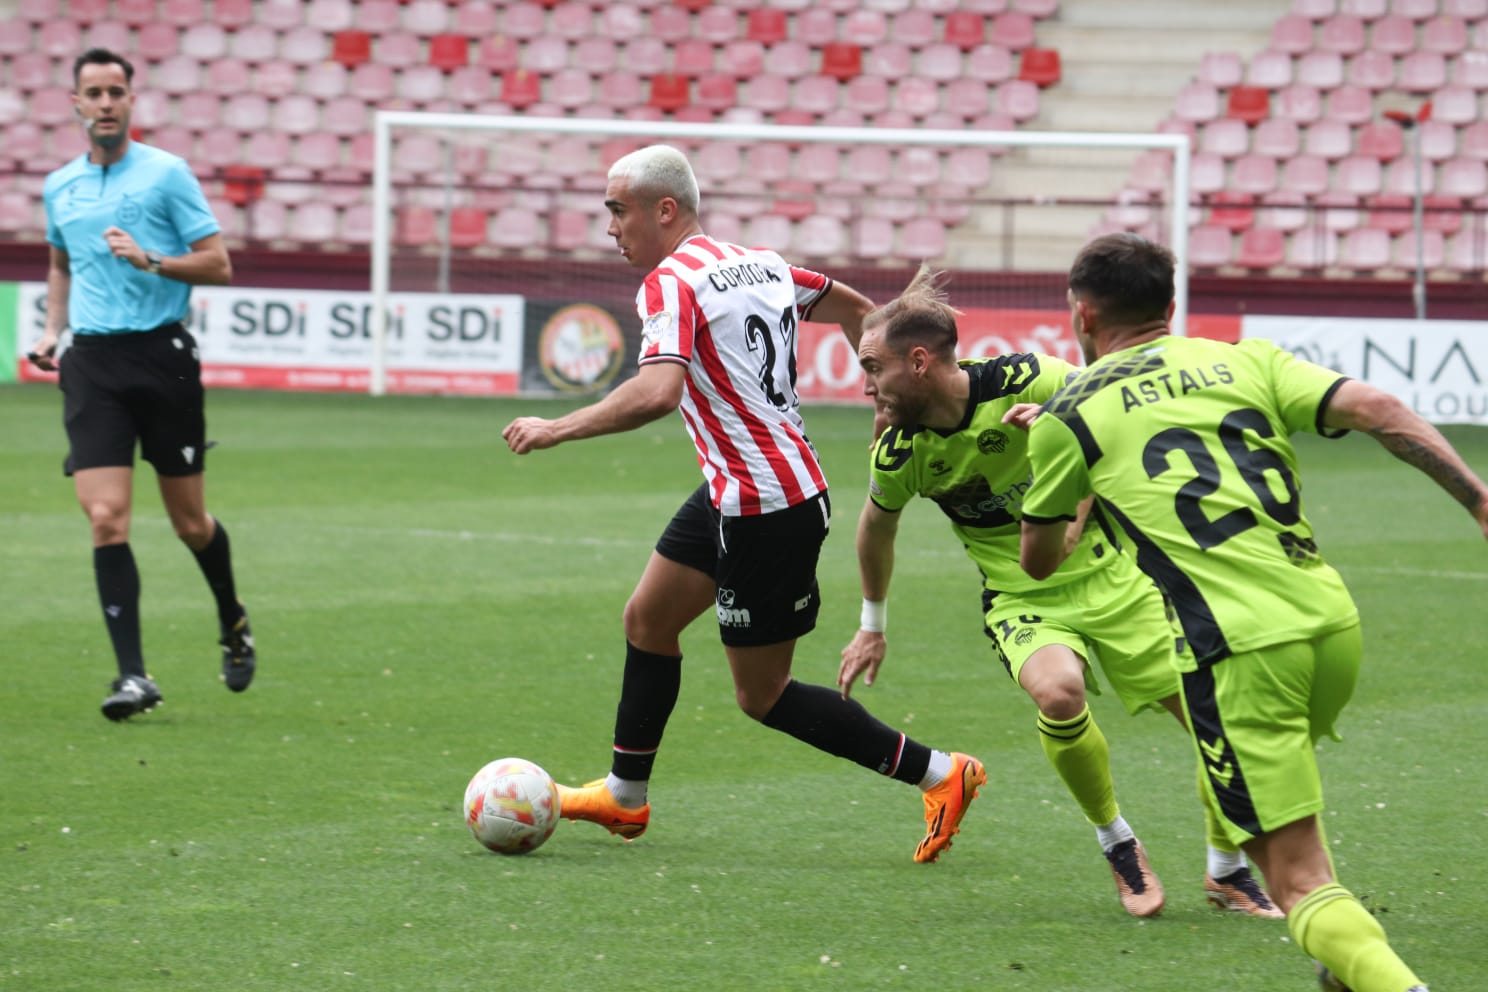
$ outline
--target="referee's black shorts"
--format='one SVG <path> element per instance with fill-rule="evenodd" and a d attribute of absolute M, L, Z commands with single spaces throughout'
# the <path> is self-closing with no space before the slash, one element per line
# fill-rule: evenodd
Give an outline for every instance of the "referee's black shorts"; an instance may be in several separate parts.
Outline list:
<path fill-rule="evenodd" d="M 733 646 L 762 646 L 794 640 L 815 628 L 821 602 L 816 575 L 819 554 L 830 525 L 830 499 L 825 491 L 789 509 L 753 516 L 722 516 L 713 505 L 706 483 L 693 492 L 672 519 L 656 544 L 657 554 L 712 576 L 717 586 L 716 610 L 722 643 Z"/>
<path fill-rule="evenodd" d="M 64 421 L 70 448 L 65 470 L 70 474 L 77 470 L 105 467 L 133 467 L 136 443 L 142 456 L 162 476 L 189 476 L 203 472 L 206 449 L 203 388 L 199 352 L 195 339 L 180 323 L 173 323 L 148 331 L 114 334 L 76 334 L 61 359 L 59 384 L 64 396 Z"/>

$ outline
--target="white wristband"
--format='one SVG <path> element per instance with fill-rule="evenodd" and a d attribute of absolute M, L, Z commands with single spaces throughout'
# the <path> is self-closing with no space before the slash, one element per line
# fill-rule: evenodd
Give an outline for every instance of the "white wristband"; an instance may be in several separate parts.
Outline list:
<path fill-rule="evenodd" d="M 860 629 L 870 632 L 882 633 L 886 626 L 886 601 L 873 601 L 865 598 L 862 602 L 860 621 Z"/>

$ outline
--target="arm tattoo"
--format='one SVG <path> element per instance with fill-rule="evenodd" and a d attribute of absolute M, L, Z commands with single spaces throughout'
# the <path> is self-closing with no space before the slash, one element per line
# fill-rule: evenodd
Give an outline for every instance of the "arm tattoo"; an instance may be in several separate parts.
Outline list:
<path fill-rule="evenodd" d="M 1423 443 L 1418 439 L 1380 429 L 1368 431 L 1384 447 L 1396 457 L 1424 472 L 1470 512 L 1477 512 L 1481 501 L 1479 490 L 1471 473 L 1465 473 L 1461 467 L 1443 456 L 1433 446 Z"/>

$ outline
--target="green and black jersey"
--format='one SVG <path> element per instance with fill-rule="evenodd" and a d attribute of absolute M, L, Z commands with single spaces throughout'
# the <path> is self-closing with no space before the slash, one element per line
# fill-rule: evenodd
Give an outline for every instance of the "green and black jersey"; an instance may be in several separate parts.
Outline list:
<path fill-rule="evenodd" d="M 1046 403 L 1028 436 L 1035 483 L 1022 508 L 1029 521 L 1048 522 L 1072 517 L 1080 500 L 1094 491 L 1109 521 L 1126 531 L 1139 566 L 1165 590 L 1177 612 L 1198 665 L 1275 644 L 1318 636 L 1357 622 L 1357 612 L 1339 574 L 1323 560 L 1306 517 L 1291 434 L 1303 430 L 1334 437 L 1321 423 L 1327 404 L 1345 376 L 1299 359 L 1268 341 L 1252 338 L 1235 345 L 1196 338 L 1167 337 L 1102 357 Z"/>
<path fill-rule="evenodd" d="M 1016 592 L 1068 581 L 1104 566 L 1114 557 L 1101 541 L 1099 528 L 1090 527 L 1074 553 L 1047 583 L 1034 582 L 1019 566 L 1019 544 L 1023 502 L 1031 484 L 1027 432 L 1002 423 L 1002 417 L 1015 403 L 1046 403 L 1079 368 L 1049 355 L 1022 353 L 959 362 L 970 378 L 970 395 L 962 422 L 949 432 L 923 426 L 886 429 L 873 450 L 869 497 L 885 511 L 898 512 L 918 495 L 934 501 L 951 521 L 953 529 L 984 576 L 986 588 L 999 592 Z"/>

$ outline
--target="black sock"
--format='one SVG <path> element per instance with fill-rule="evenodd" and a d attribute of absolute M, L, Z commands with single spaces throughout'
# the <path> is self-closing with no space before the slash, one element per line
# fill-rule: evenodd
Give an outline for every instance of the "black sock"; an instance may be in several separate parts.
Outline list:
<path fill-rule="evenodd" d="M 120 676 L 146 675 L 142 652 L 139 616 L 140 578 L 130 545 L 126 542 L 94 548 L 95 578 L 106 627 L 112 643 Z"/>
<path fill-rule="evenodd" d="M 819 749 L 907 783 L 918 785 L 929 768 L 930 749 L 878 720 L 854 699 L 843 699 L 839 691 L 792 680 L 762 721 L 766 726 L 786 733 Z"/>
<path fill-rule="evenodd" d="M 229 538 L 224 526 L 214 519 L 214 533 L 208 544 L 202 549 L 193 553 L 207 581 L 216 601 L 220 624 L 224 629 L 231 628 L 244 613 L 236 597 Z"/>
<path fill-rule="evenodd" d="M 618 778 L 637 781 L 649 780 L 657 751 L 679 692 L 681 681 L 681 656 L 667 656 L 644 651 L 627 642 L 625 666 L 620 699 L 617 709 L 611 772 Z"/>

